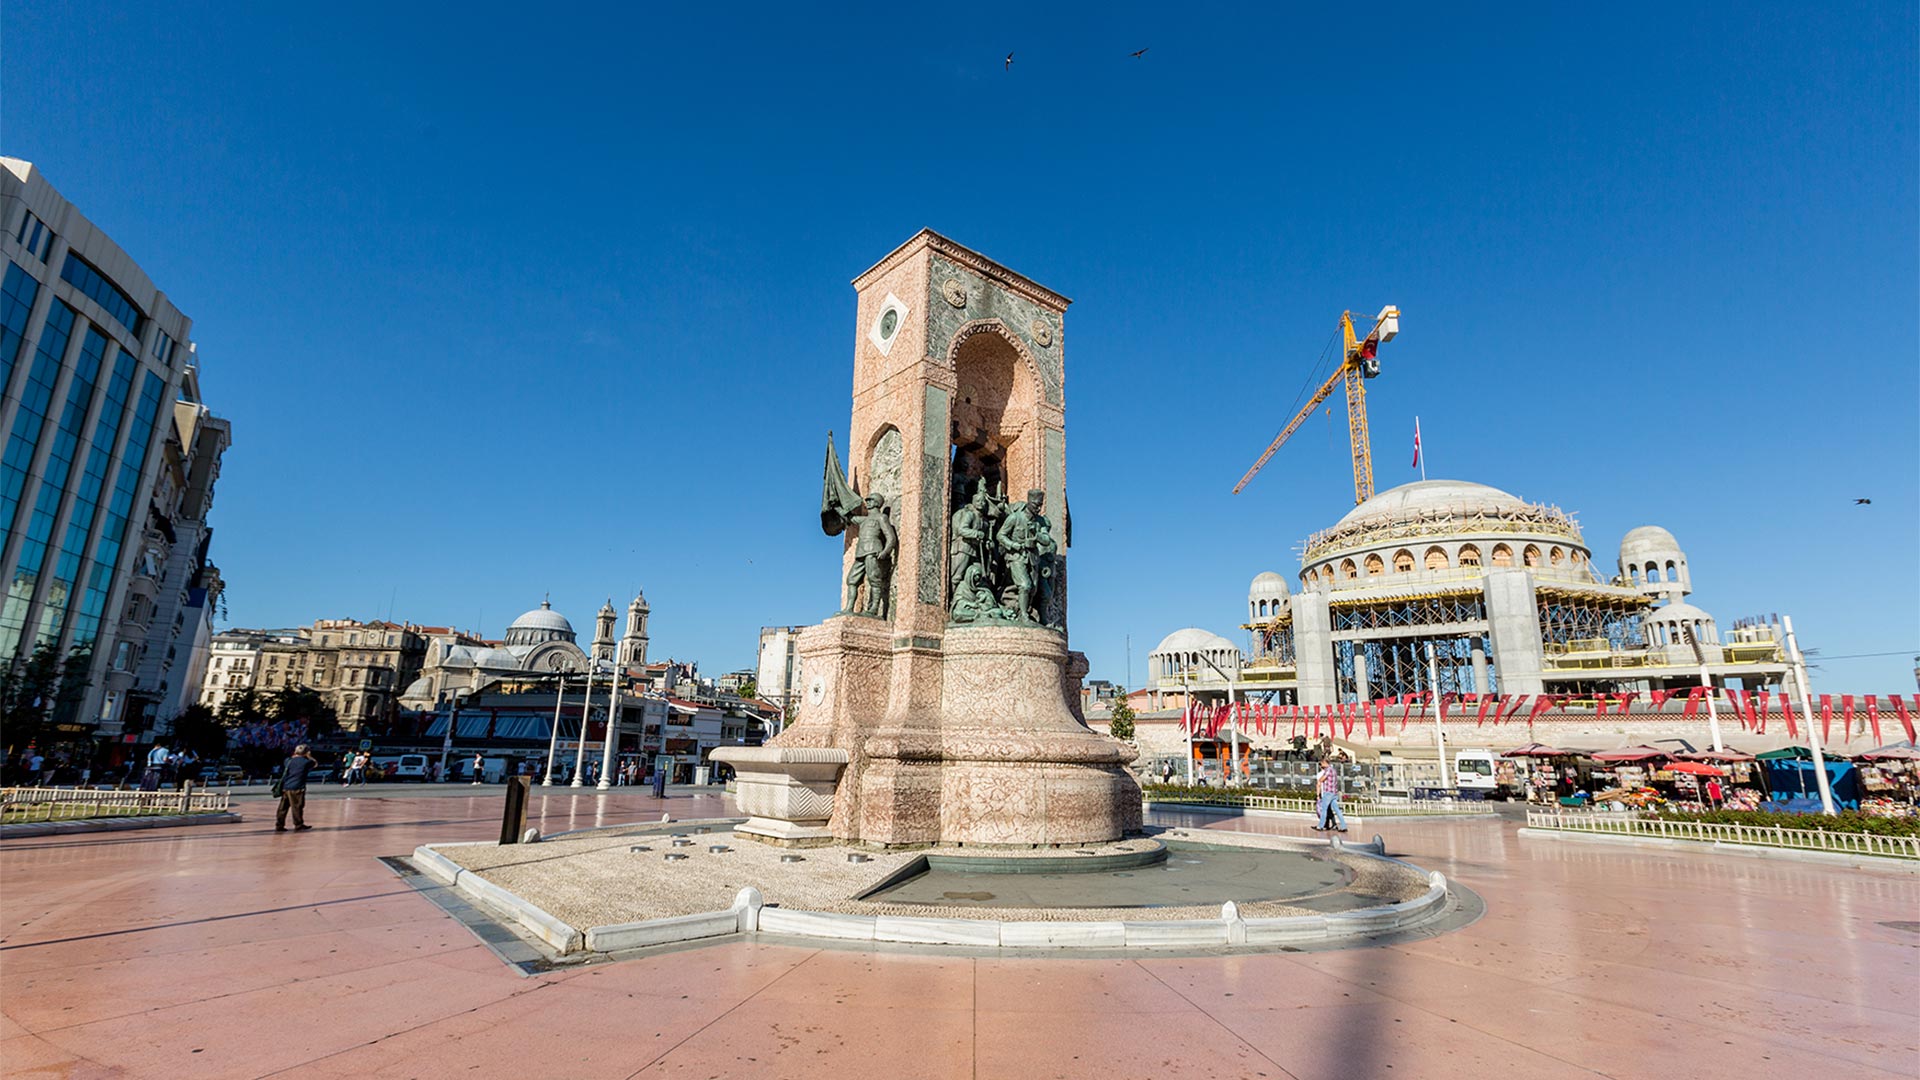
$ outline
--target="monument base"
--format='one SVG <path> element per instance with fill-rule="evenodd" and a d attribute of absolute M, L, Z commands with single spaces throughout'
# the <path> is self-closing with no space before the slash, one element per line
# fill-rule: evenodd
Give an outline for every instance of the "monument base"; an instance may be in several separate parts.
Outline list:
<path fill-rule="evenodd" d="M 1125 766 L 1138 755 L 1132 747 L 1086 728 L 1068 705 L 1069 655 L 1059 632 L 1037 627 L 950 627 L 941 646 L 938 722 L 883 725 L 865 741 L 863 769 L 848 781 L 860 784 L 857 840 L 889 846 L 912 845 L 1062 846 L 1113 841 L 1141 828 L 1141 793 Z"/>

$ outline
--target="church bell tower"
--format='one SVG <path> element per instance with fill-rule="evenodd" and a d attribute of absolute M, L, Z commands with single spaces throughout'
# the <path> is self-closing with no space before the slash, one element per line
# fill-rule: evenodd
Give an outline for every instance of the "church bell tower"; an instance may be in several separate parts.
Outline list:
<path fill-rule="evenodd" d="M 636 595 L 629 605 L 626 630 L 619 647 L 619 663 L 622 667 L 636 668 L 645 666 L 648 646 L 647 621 L 650 609 L 642 593 Z"/>

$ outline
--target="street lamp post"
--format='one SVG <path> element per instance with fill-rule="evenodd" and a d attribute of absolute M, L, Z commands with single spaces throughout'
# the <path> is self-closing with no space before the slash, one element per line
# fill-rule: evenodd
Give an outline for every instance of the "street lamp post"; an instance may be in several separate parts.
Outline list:
<path fill-rule="evenodd" d="M 549 752 L 546 760 L 545 771 L 541 786 L 551 786 L 553 782 L 554 759 L 557 752 L 557 736 L 561 717 L 565 686 L 566 671 L 557 671 L 556 676 L 557 685 L 555 710 L 550 735 Z"/>
<path fill-rule="evenodd" d="M 1434 643 L 1429 640 L 1428 658 L 1430 690 L 1440 774 L 1440 785 L 1442 789 L 1451 788 L 1442 719 L 1440 713 L 1440 693 L 1436 655 Z"/>
<path fill-rule="evenodd" d="M 584 755 L 591 704 L 591 690 L 597 662 L 589 658 L 587 683 L 583 699 L 582 718 L 576 744 L 576 759 L 573 777 L 569 786 L 576 788 L 584 786 L 582 776 L 584 764 Z"/>
<path fill-rule="evenodd" d="M 1836 814 L 1830 783 L 1825 767 L 1825 757 L 1812 710 L 1806 665 L 1795 636 L 1790 617 L 1782 617 L 1782 625 L 1785 634 L 1789 661 L 1793 666 L 1800 694 L 1818 790 L 1824 815 L 1831 816 Z"/>
<path fill-rule="evenodd" d="M 1229 733 L 1230 747 L 1229 762 L 1223 776 L 1223 787 L 1231 784 L 1233 768 L 1238 764 L 1239 752 L 1236 723 L 1236 708 L 1235 685 L 1233 679 L 1207 656 L 1203 653 L 1198 653 L 1199 658 L 1220 675 L 1227 684 L 1228 710 L 1227 728 Z"/>
<path fill-rule="evenodd" d="M 1703 649 L 1690 627 L 1684 627 L 1683 631 L 1687 642 L 1691 645 L 1699 668 L 1700 684 L 1707 702 L 1709 713 L 1710 735 L 1714 751 L 1719 752 L 1724 750 L 1716 703 L 1707 660 Z"/>
<path fill-rule="evenodd" d="M 600 775 L 596 788 L 602 791 L 609 790 L 612 786 L 611 777 L 614 766 L 620 708 L 621 685 L 623 681 L 621 669 L 617 661 L 610 674 L 608 717 Z"/>
<path fill-rule="evenodd" d="M 466 695 L 466 691 L 455 690 L 451 696 L 451 710 L 446 731 L 443 738 L 439 767 L 441 783 L 450 781 L 449 759 L 451 754 L 453 738 L 457 723 L 461 700 Z"/>

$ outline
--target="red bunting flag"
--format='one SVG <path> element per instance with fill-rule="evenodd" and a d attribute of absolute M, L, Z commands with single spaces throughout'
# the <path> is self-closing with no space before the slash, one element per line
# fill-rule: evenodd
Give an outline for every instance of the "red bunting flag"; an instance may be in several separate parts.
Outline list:
<path fill-rule="evenodd" d="M 1907 704 L 1900 695 L 1889 695 L 1889 700 L 1895 709 L 1910 743 L 1914 742 L 1916 731 L 1913 716 L 1909 709 Z M 1916 696 L 1916 703 L 1920 705 L 1920 696 Z"/>
<path fill-rule="evenodd" d="M 1702 687 L 1694 687 L 1689 690 L 1683 710 L 1682 718 L 1690 720 L 1697 715 L 1702 697 L 1708 691 Z"/>
<path fill-rule="evenodd" d="M 1781 712 L 1787 727 L 1789 738 L 1798 738 L 1794 715 L 1787 695 L 1783 692 L 1780 696 Z"/>
<path fill-rule="evenodd" d="M 1661 690 L 1650 690 L 1649 692 L 1653 707 L 1657 712 L 1673 694 L 1669 691 Z"/>
<path fill-rule="evenodd" d="M 1854 733 L 1855 721 L 1855 700 L 1853 695 L 1844 694 L 1841 696 L 1842 720 L 1845 733 L 1846 741 L 1851 741 Z"/>
<path fill-rule="evenodd" d="M 1883 744 L 1880 722 L 1877 705 L 1877 695 L 1864 695 L 1864 706 L 1871 729 L 1875 748 Z"/>
<path fill-rule="evenodd" d="M 1831 742 L 1831 726 L 1833 715 L 1833 706 L 1831 694 L 1821 694 L 1819 698 L 1820 706 L 1820 720 L 1823 742 Z"/>
<path fill-rule="evenodd" d="M 1497 719 L 1497 700 L 1491 696 L 1486 696 L 1480 701 L 1476 717 L 1476 727 L 1484 726 L 1490 711 L 1493 710 Z"/>

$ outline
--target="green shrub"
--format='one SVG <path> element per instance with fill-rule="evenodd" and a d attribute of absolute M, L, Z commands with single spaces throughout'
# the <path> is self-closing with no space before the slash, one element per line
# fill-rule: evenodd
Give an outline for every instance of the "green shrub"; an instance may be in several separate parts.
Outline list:
<path fill-rule="evenodd" d="M 1643 815 L 1662 820 L 1855 833 L 1895 836 L 1920 836 L 1920 817 L 1899 818 L 1868 816 L 1850 810 L 1834 816 L 1767 811 L 1748 811 L 1724 809 L 1692 811 L 1663 808 Z"/>

